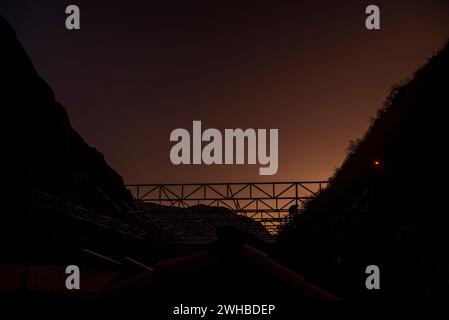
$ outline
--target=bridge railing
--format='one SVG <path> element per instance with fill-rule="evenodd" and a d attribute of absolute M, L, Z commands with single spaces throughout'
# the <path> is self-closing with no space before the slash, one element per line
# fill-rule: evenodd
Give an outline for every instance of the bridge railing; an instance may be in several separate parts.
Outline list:
<path fill-rule="evenodd" d="M 146 202 L 168 207 L 186 208 L 198 205 L 203 205 L 209 207 L 224 207 L 236 213 L 258 221 L 271 233 L 276 233 L 282 225 L 289 220 L 289 208 L 293 205 L 297 205 L 300 211 L 307 201 L 314 198 L 328 185 L 329 181 L 302 181 L 300 182 L 262 182 L 240 183 L 198 183 L 176 184 L 139 184 L 127 185 L 137 202 Z"/>

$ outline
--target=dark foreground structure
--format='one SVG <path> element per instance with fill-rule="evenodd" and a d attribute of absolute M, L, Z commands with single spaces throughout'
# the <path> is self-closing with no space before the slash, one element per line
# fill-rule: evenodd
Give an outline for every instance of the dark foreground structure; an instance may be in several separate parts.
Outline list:
<path fill-rule="evenodd" d="M 218 240 L 199 252 L 162 261 L 150 266 L 128 257 L 111 258 L 90 250 L 83 249 L 69 253 L 65 252 L 58 256 L 56 251 L 52 253 L 53 261 L 57 255 L 59 264 L 43 265 L 0 265 L 0 298 L 3 303 L 16 303 L 80 305 L 134 306 L 143 307 L 150 315 L 168 316 L 173 314 L 176 306 L 195 306 L 208 307 L 212 316 L 216 315 L 221 305 L 237 306 L 248 305 L 272 306 L 272 317 L 296 314 L 298 306 L 308 301 L 329 301 L 336 300 L 335 296 L 315 286 L 301 276 L 270 259 L 268 255 L 245 243 L 239 230 L 224 226 L 218 233 Z M 70 260 L 80 262 L 81 285 L 79 290 L 67 290 L 65 284 L 67 275 L 64 270 Z"/>

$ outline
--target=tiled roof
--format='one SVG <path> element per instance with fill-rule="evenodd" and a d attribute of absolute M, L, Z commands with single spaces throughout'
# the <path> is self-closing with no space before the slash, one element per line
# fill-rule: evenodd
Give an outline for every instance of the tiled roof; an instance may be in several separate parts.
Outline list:
<path fill-rule="evenodd" d="M 51 266 L 39 266 L 35 265 L 26 267 L 22 265 L 0 265 L 0 292 L 11 291 L 15 291 L 20 289 L 24 289 L 28 291 L 41 292 L 66 292 L 70 291 L 65 286 L 65 281 L 68 276 L 65 272 L 66 266 L 55 265 Z M 80 266 L 80 289 L 75 292 L 92 293 L 108 285 L 111 281 L 118 273 L 118 271 L 100 269 L 86 266 Z"/>

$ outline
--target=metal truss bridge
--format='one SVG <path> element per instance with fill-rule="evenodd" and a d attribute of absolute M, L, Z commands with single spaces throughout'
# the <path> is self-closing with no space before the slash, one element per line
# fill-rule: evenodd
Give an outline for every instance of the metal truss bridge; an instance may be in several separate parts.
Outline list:
<path fill-rule="evenodd" d="M 268 182 L 246 183 L 210 183 L 188 184 L 139 184 L 126 186 L 134 196 L 136 207 L 120 217 L 106 213 L 94 212 L 72 203 L 37 190 L 32 189 L 30 193 L 32 203 L 51 212 L 58 213 L 103 229 L 107 229 L 134 239 L 148 239 L 163 243 L 207 243 L 216 239 L 216 228 L 223 225 L 231 225 L 247 231 L 257 238 L 267 241 L 273 241 L 281 228 L 291 220 L 289 209 L 292 205 L 297 205 L 300 213 L 307 201 L 316 197 L 322 189 L 328 185 L 328 181 L 306 181 L 304 182 Z M 115 209 L 115 204 L 108 198 L 111 203 L 111 209 Z"/>
<path fill-rule="evenodd" d="M 303 181 L 301 182 L 264 182 L 242 183 L 209 183 L 167 184 L 135 184 L 125 186 L 132 192 L 137 204 L 142 203 L 158 206 L 156 211 L 165 208 L 190 208 L 201 205 L 207 208 L 226 208 L 238 215 L 260 222 L 270 234 L 275 234 L 290 220 L 289 209 L 292 205 L 297 205 L 300 212 L 307 200 L 315 198 L 321 190 L 328 185 L 329 181 Z"/>

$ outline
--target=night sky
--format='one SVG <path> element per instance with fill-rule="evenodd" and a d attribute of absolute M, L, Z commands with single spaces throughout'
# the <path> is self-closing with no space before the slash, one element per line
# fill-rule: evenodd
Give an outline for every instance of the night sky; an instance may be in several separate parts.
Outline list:
<path fill-rule="evenodd" d="M 1 0 L 0 12 L 12 25 L 39 73 L 52 86 L 57 98 L 67 110 L 73 127 L 93 146 L 103 153 L 109 164 L 119 172 L 128 183 L 207 182 L 307 180 L 327 179 L 343 161 L 349 141 L 361 137 L 385 99 L 391 86 L 410 75 L 441 47 L 449 35 L 449 1 L 293 1 L 289 2 L 271 1 L 126 1 L 41 1 Z M 192 120 L 201 120 L 205 128 L 279 128 L 279 171 L 274 176 L 258 176 L 259 165 L 222 166 L 174 166 L 168 157 L 172 144 L 169 140 L 170 131 L 179 127 L 191 130 Z M 381 9 L 381 31 L 365 30 L 365 6 L 376 3 Z M 70 31 L 65 28 L 65 7 L 70 4 L 79 5 L 81 12 L 81 31 Z"/>

